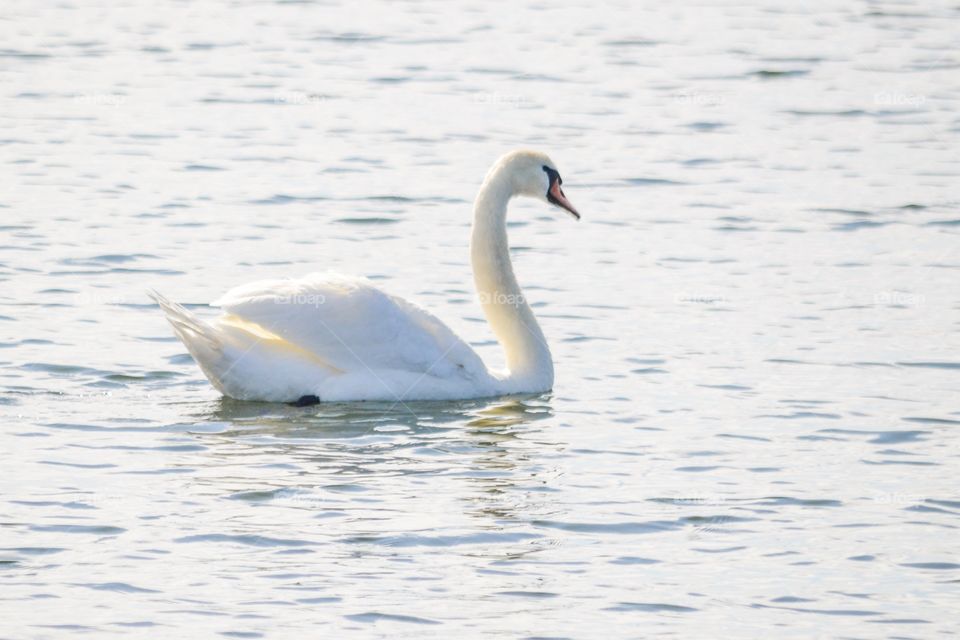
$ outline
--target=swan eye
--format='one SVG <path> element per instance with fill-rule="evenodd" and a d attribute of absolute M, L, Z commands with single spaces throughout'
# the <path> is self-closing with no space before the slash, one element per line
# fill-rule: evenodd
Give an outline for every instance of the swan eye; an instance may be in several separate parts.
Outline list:
<path fill-rule="evenodd" d="M 550 167 L 543 165 L 542 168 L 547 174 L 549 178 L 551 187 L 555 180 L 558 184 L 562 185 L 562 179 L 558 172 Z"/>

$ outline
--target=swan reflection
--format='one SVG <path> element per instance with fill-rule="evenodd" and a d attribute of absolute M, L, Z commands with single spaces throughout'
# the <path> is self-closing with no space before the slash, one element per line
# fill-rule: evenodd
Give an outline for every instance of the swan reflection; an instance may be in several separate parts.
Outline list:
<path fill-rule="evenodd" d="M 223 467 L 225 476 L 209 470 L 198 482 L 232 497 L 262 496 L 258 503 L 273 502 L 273 496 L 284 496 L 285 504 L 320 512 L 332 508 L 342 509 L 354 500 L 344 494 L 363 494 L 363 499 L 377 501 L 386 494 L 436 492 L 438 499 L 453 499 L 470 519 L 481 518 L 489 528 L 541 509 L 526 502 L 540 500 L 543 476 L 550 473 L 544 461 L 560 447 L 551 441 L 550 419 L 554 415 L 549 394 L 454 402 L 322 404 L 304 408 L 273 404 L 241 402 L 223 397 L 195 416 L 199 437 L 210 443 L 211 467 Z M 263 468 L 277 469 L 280 460 L 290 472 L 274 471 L 264 476 Z"/>
<path fill-rule="evenodd" d="M 245 402 L 221 397 L 194 417 L 201 423 L 218 424 L 223 428 L 219 433 L 271 435 L 281 439 L 286 437 L 328 439 L 358 438 L 374 433 L 387 433 L 405 431 L 410 435 L 429 435 L 446 430 L 466 431 L 476 435 L 497 433 L 508 438 L 509 430 L 497 429 L 531 424 L 553 416 L 549 393 L 459 401 L 376 402 L 323 403 L 308 407 L 296 407 L 282 404 Z"/>

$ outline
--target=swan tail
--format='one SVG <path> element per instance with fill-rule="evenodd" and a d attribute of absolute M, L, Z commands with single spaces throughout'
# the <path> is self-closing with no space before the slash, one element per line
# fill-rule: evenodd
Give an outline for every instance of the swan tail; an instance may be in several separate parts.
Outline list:
<path fill-rule="evenodd" d="M 216 328 L 199 318 L 181 305 L 170 300 L 155 290 L 148 290 L 147 294 L 158 304 L 174 331 L 210 382 L 222 393 L 230 395 L 223 382 L 224 363 L 229 359 L 225 353 L 225 346 Z"/>
<path fill-rule="evenodd" d="M 243 400 L 293 401 L 308 395 L 319 396 L 319 386 L 332 374 L 339 371 L 303 349 L 285 341 L 256 324 L 246 322 L 235 316 L 223 316 L 211 324 L 199 318 L 181 305 L 171 301 L 158 292 L 150 290 L 148 294 L 160 307 L 174 331 L 210 382 L 224 395 Z"/>
<path fill-rule="evenodd" d="M 147 294 L 158 304 L 177 335 L 189 349 L 192 343 L 199 341 L 208 349 L 220 352 L 223 346 L 218 337 L 214 328 L 193 314 L 181 305 L 171 301 L 155 290 L 148 290 Z"/>

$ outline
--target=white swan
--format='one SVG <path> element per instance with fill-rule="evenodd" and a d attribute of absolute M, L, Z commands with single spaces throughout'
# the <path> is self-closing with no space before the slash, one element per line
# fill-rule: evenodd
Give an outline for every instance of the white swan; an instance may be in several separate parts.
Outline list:
<path fill-rule="evenodd" d="M 500 158 L 488 172 L 475 201 L 470 253 L 475 283 L 485 315 L 505 353 L 508 371 L 491 372 L 472 348 L 432 314 L 414 304 L 381 291 L 366 279 L 330 273 L 312 274 L 300 279 L 268 280 L 237 287 L 213 303 L 225 312 L 210 324 L 155 292 L 150 293 L 208 379 L 222 393 L 235 399 L 309 403 L 321 401 L 375 400 L 391 401 L 465 399 L 516 393 L 536 393 L 551 390 L 554 376 L 552 358 L 542 332 L 514 276 L 508 248 L 505 219 L 510 198 L 520 195 L 537 198 L 561 207 L 579 219 L 579 214 L 563 194 L 559 172 L 546 155 L 532 151 L 514 151 Z"/>

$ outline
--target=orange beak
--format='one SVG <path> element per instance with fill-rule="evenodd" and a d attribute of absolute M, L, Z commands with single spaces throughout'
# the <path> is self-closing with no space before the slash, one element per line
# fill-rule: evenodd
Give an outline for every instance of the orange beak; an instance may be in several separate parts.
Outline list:
<path fill-rule="evenodd" d="M 547 197 L 550 202 L 564 209 L 574 216 L 574 218 L 578 220 L 580 219 L 580 215 L 564 194 L 560 185 L 559 180 L 553 180 L 548 191 Z"/>

